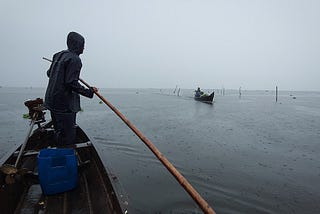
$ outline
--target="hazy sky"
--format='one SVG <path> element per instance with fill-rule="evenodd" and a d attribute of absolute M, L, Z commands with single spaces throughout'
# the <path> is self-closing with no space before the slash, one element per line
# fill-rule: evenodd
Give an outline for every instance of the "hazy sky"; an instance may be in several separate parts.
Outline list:
<path fill-rule="evenodd" d="M 22 86 L 45 87 L 48 81 L 45 73 L 50 64 L 41 57 L 51 58 L 54 53 L 66 48 L 66 37 L 69 31 L 75 31 L 80 33 L 86 38 L 85 51 L 82 57 L 83 67 L 81 75 L 87 82 L 101 88 L 173 88 L 177 85 L 182 88 L 194 88 L 198 86 L 205 88 L 220 88 L 265 89 L 273 89 L 277 84 L 281 89 L 292 90 L 320 90 L 320 0 L 116 0 L 112 1 L 58 0 L 53 1 L 37 0 L 20 1 L 16 0 L 0 0 L 0 59 L 0 86 Z"/>

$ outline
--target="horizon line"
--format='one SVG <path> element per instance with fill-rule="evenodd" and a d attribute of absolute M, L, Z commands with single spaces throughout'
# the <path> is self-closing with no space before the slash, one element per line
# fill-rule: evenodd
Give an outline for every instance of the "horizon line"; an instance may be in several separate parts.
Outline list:
<path fill-rule="evenodd" d="M 171 87 L 161 87 L 163 88 L 155 87 L 107 87 L 99 88 L 98 86 L 98 89 L 130 89 L 134 90 L 139 89 L 146 89 L 159 90 L 163 90 L 167 89 L 168 90 L 175 89 L 175 87 L 169 88 Z M 44 89 L 47 87 L 39 86 L 4 86 L 0 85 L 0 89 L 3 88 L 15 88 L 34 89 Z M 320 92 L 320 90 L 312 89 L 305 89 L 301 90 L 291 89 L 286 89 L 280 90 L 282 89 L 278 87 L 278 91 L 286 91 L 305 92 Z M 236 89 L 237 88 L 227 88 L 221 87 L 223 88 L 201 88 L 204 90 L 226 90 L 239 91 L 239 89 L 240 87 Z M 241 87 L 241 91 L 274 91 L 276 90 L 276 86 L 272 89 L 246 89 Z M 180 88 L 180 90 L 196 90 L 193 88 Z M 178 86 L 177 89 L 179 88 Z"/>

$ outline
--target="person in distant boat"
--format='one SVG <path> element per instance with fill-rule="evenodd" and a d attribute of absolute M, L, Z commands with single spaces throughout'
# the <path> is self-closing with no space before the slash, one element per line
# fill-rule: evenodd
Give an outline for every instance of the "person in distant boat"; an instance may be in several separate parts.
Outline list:
<path fill-rule="evenodd" d="M 86 88 L 79 84 L 79 77 L 82 66 L 82 63 L 79 55 L 83 53 L 85 40 L 83 36 L 75 32 L 70 32 L 67 37 L 67 49 L 54 54 L 52 62 L 47 74 L 49 80 L 45 95 L 45 99 L 44 106 L 50 110 L 55 132 L 55 136 L 58 146 L 74 144 L 75 143 L 76 129 L 76 113 L 80 111 L 80 95 L 90 98 L 99 90 L 96 87 Z"/>
<path fill-rule="evenodd" d="M 195 89 L 195 97 L 200 97 L 201 95 L 200 96 L 201 91 L 199 86 L 196 91 Z"/>
<path fill-rule="evenodd" d="M 203 94 L 204 96 L 204 94 L 203 90 L 202 92 L 199 86 L 195 92 L 195 97 L 201 97 Z"/>

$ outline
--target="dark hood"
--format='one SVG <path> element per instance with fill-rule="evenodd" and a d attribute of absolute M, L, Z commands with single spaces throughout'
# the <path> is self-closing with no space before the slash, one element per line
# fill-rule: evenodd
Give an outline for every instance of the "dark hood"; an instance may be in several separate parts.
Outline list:
<path fill-rule="evenodd" d="M 78 33 L 74 32 L 70 32 L 67 37 L 67 42 L 68 50 L 77 54 L 78 55 L 82 54 L 83 53 L 84 45 L 85 41 L 83 36 L 82 36 Z"/>

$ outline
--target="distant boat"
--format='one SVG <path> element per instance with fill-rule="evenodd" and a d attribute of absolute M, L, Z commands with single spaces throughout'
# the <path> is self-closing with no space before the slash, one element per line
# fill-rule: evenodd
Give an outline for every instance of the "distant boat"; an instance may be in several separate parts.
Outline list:
<path fill-rule="evenodd" d="M 197 92 L 194 97 L 195 100 L 207 103 L 212 103 L 213 101 L 214 96 L 214 92 L 213 91 L 210 95 L 202 93 L 204 94 L 200 95 L 197 95 Z"/>

